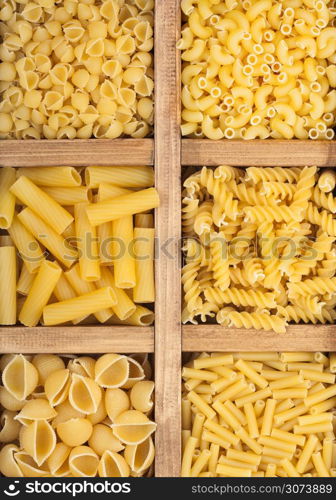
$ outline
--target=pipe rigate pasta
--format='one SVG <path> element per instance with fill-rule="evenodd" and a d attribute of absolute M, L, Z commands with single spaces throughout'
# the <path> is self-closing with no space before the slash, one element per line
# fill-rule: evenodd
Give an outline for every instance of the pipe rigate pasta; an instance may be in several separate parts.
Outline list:
<path fill-rule="evenodd" d="M 206 137 L 213 140 L 228 139 L 243 139 L 247 140 L 272 138 L 279 139 L 334 139 L 334 132 L 336 103 L 334 57 L 336 32 L 332 4 L 324 1 L 299 5 L 283 5 L 275 1 L 261 0 L 252 4 L 248 2 L 226 2 L 220 5 L 211 1 L 181 2 L 183 15 L 181 37 L 176 46 L 181 51 L 182 67 L 182 114 L 181 132 L 183 136 Z"/>
<path fill-rule="evenodd" d="M 0 135 L 2 139 L 62 139 L 115 138 L 123 135 L 140 138 L 150 135 L 153 129 L 153 103 L 154 76 L 152 51 L 153 47 L 154 1 L 136 2 L 129 0 L 115 3 L 110 0 L 99 0 L 90 5 L 80 1 L 74 9 L 64 0 L 59 5 L 12 2 L 2 20 L 4 35 L 0 64 L 2 100 L 0 119 Z"/>
<path fill-rule="evenodd" d="M 0 369 L 3 383 L 9 384 L 9 389 L 21 398 L 25 394 L 25 399 L 16 399 L 5 386 L 0 386 L 0 473 L 8 477 L 139 477 L 152 475 L 155 450 L 152 435 L 156 429 L 156 423 L 150 419 L 154 406 L 154 383 L 150 379 L 152 370 L 147 354 L 141 353 L 126 355 L 109 353 L 101 356 L 94 355 L 88 356 L 41 354 L 35 355 L 7 354 L 0 357 Z M 33 378 L 34 384 L 25 384 L 25 377 Z"/>
<path fill-rule="evenodd" d="M 281 167 L 247 167 L 245 171 L 241 169 L 225 170 L 231 167 L 224 166 L 213 169 L 204 166 L 200 171 L 190 170 L 191 174 L 185 181 L 182 202 L 182 227 L 185 238 L 182 249 L 185 255 L 185 262 L 182 271 L 182 282 L 184 293 L 184 302 L 182 312 L 182 322 L 197 324 L 198 317 L 203 323 L 216 317 L 217 322 L 226 327 L 264 329 L 284 333 L 287 323 L 333 323 L 335 316 L 336 243 L 335 193 L 321 190 L 319 182 L 324 173 L 313 166 L 285 168 Z M 221 181 L 221 170 L 225 180 Z M 328 170 L 326 178 L 331 178 Z"/>

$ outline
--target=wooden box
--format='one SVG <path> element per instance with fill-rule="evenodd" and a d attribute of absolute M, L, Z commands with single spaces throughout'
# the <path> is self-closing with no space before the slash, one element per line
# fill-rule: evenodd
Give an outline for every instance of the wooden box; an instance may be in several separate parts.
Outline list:
<path fill-rule="evenodd" d="M 336 325 L 292 325 L 284 335 L 247 330 L 234 330 L 212 325 L 181 325 L 181 179 L 181 168 L 191 165 L 197 166 L 225 164 L 239 166 L 283 166 L 316 165 L 320 167 L 336 167 L 336 141 L 223 140 L 218 142 L 204 139 L 180 139 L 180 52 L 175 49 L 181 27 L 180 0 L 155 0 L 155 128 L 154 139 L 145 139 L 30 141 L 0 141 L 0 165 L 20 167 L 58 165 L 155 165 L 156 183 L 162 204 L 156 211 L 155 223 L 159 249 L 156 261 L 156 285 L 155 326 L 146 328 L 109 326 L 47 327 L 26 328 L 22 327 L 0 327 L 0 353 L 16 352 L 29 353 L 60 353 L 153 352 L 155 361 L 155 418 L 158 425 L 156 436 L 155 477 L 179 476 L 181 455 L 180 451 L 181 351 L 239 351 L 243 350 L 336 351 Z"/>

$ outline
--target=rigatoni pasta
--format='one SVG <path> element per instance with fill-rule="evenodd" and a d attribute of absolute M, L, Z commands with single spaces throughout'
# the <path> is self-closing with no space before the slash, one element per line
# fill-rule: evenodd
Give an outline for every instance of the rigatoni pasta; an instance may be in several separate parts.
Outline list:
<path fill-rule="evenodd" d="M 59 356 L 51 354 L 40 354 L 32 356 L 16 354 L 1 356 L 2 389 L 9 396 L 1 398 L 1 423 L 0 442 L 2 446 L 0 453 L 0 472 L 7 477 L 47 477 L 105 477 L 152 476 L 155 453 L 153 437 L 157 425 L 152 419 L 154 382 L 150 381 L 150 365 L 147 355 L 119 355 L 110 353 L 98 357 L 82 356 Z M 103 375 L 112 368 L 114 377 Z M 107 387 L 105 382 L 114 383 L 114 388 Z M 37 386 L 42 390 L 36 398 Z M 13 401 L 17 403 L 14 411 Z"/>
<path fill-rule="evenodd" d="M 144 166 L 124 167 L 86 167 L 84 171 L 71 167 L 56 167 L 10 168 L 0 169 L 5 200 L 4 211 L 8 216 L 7 232 L 1 236 L 0 247 L 14 246 L 8 253 L 18 252 L 19 258 L 17 263 L 4 268 L 4 288 L 0 290 L 0 302 L 4 305 L 3 324 L 15 324 L 17 320 L 28 326 L 35 326 L 40 322 L 45 325 L 90 323 L 94 322 L 138 326 L 147 326 L 153 324 L 154 316 L 152 309 L 144 306 L 155 301 L 154 276 L 154 220 L 151 210 L 159 205 L 159 197 L 156 189 L 152 187 L 154 180 L 153 168 Z M 57 279 L 50 279 L 44 291 L 41 284 L 36 288 L 40 275 L 57 268 Z M 15 283 L 15 294 L 11 293 L 13 276 Z M 14 309 L 16 320 L 12 319 Z M 6 293 L 7 287 L 11 294 Z"/>
<path fill-rule="evenodd" d="M 289 361 L 283 366 L 272 367 L 268 365 L 296 353 L 277 353 L 242 352 L 238 353 L 208 353 L 194 354 L 182 370 L 182 441 L 183 445 L 181 475 L 187 477 L 333 477 L 335 436 L 336 430 L 334 412 L 336 403 L 334 395 L 336 390 L 335 375 L 330 372 L 330 362 L 335 354 L 323 355 L 324 362 L 316 363 L 322 368 L 311 371 L 303 367 L 311 365 L 311 357 L 319 357 L 319 353 L 301 352 L 299 358 L 305 358 L 298 370 L 293 368 L 294 363 Z M 282 385 L 287 387 L 287 398 L 279 397 L 276 384 L 288 379 Z M 320 382 L 309 378 L 309 373 L 325 375 L 329 378 L 320 386 Z M 330 402 L 329 406 L 320 406 L 320 402 Z M 293 395 L 298 390 L 306 393 Z M 259 390 L 255 383 L 265 387 Z M 307 389 L 301 387 L 305 382 Z M 246 395 L 247 386 L 250 394 Z"/>

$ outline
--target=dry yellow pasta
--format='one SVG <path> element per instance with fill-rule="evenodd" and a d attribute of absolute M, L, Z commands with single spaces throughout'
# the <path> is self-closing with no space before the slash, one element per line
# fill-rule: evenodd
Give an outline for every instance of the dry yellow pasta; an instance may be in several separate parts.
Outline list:
<path fill-rule="evenodd" d="M 329 377 L 333 354 L 305 352 L 279 353 L 242 352 L 238 353 L 209 353 L 194 354 L 182 370 L 182 377 L 185 382 L 182 391 L 182 477 L 253 477 L 257 476 L 276 477 L 303 477 L 308 473 L 315 477 L 332 477 L 333 473 L 336 446 L 333 414 L 336 407 L 335 391 L 336 387 L 334 378 Z M 294 375 L 289 366 L 300 360 L 300 374 Z M 256 386 L 250 388 L 251 394 L 242 395 L 253 377 Z M 214 385 L 225 377 L 227 381 L 224 391 Z M 322 369 L 308 370 L 317 358 Z M 324 384 L 308 377 L 319 375 Z M 283 374 L 281 377 L 273 376 L 264 377 L 265 373 Z M 282 359 L 294 360 L 287 363 L 283 372 Z M 241 377 L 238 381 L 230 375 L 231 371 Z M 269 368 L 268 363 L 278 363 L 279 367 Z M 187 387 L 190 381 L 198 381 L 192 388 Z M 306 381 L 309 389 L 299 386 Z M 288 396 L 282 395 L 279 391 L 286 391 Z M 319 406 L 326 402 L 331 403 L 327 406 Z M 310 412 L 310 408 L 316 408 L 315 413 Z M 202 443 L 210 443 L 210 448 Z"/>
<path fill-rule="evenodd" d="M 140 138 L 150 135 L 153 129 L 154 102 L 153 98 L 154 82 L 153 53 L 154 0 L 125 0 L 118 2 L 109 0 L 79 1 L 75 8 L 65 0 L 59 2 L 23 3 L 14 0 L 5 3 L 1 10 L 3 43 L 1 48 L 0 81 L 2 100 L 0 112 L 0 139 L 72 139 L 105 138 L 112 139 L 123 135 Z"/>
<path fill-rule="evenodd" d="M 181 131 L 183 136 L 206 137 L 213 140 L 228 139 L 243 139 L 247 140 L 272 138 L 279 139 L 333 139 L 336 120 L 336 96 L 335 45 L 336 33 L 334 7 L 330 1 L 282 3 L 275 0 L 214 2 L 205 0 L 198 2 L 181 2 L 183 14 L 181 37 L 176 46 L 181 50 L 182 68 L 182 115 Z M 330 176 L 325 182 L 326 193 L 335 186 L 335 177 Z"/>
<path fill-rule="evenodd" d="M 334 190 L 326 193 L 318 186 L 325 171 L 314 166 L 284 168 L 280 167 L 257 167 L 237 168 L 226 165 L 221 165 L 215 168 L 192 169 L 192 173 L 184 181 L 182 217 L 184 262 L 182 269 L 182 282 L 184 293 L 182 323 L 213 322 L 215 317 L 216 322 L 226 327 L 273 331 L 281 334 L 286 332 L 286 325 L 293 323 L 334 323 L 336 318 L 336 245 L 336 200 Z M 274 363 L 271 358 L 266 367 L 279 368 L 277 378 L 286 367 L 289 362 L 292 366 L 291 372 L 301 378 L 302 362 L 310 361 L 309 370 L 316 370 L 315 358 L 310 354 L 303 357 L 298 353 L 286 353 Z M 262 389 L 268 379 L 240 360 L 238 370 Z M 274 380 L 271 385 L 280 389 L 286 388 L 286 381 Z M 332 380 L 332 375 L 323 374 L 323 381 Z M 319 380 L 316 375 L 312 375 L 312 380 Z"/>
<path fill-rule="evenodd" d="M 155 302 L 154 269 L 154 217 L 150 211 L 159 205 L 159 196 L 154 186 L 154 168 L 147 166 L 94 166 L 83 169 L 64 166 L 55 167 L 0 168 L 0 219 L 3 219 L 4 232 L 1 236 L 0 249 L 3 254 L 1 274 L 3 278 L 0 291 L 0 325 L 22 323 L 29 327 L 40 324 L 53 325 L 71 322 L 76 326 L 82 322 L 89 324 L 97 322 L 112 325 L 151 326 L 155 320 L 151 304 Z M 46 270 L 56 269 L 55 280 L 44 275 Z M 42 271 L 47 282 L 44 286 L 37 278 Z"/>
<path fill-rule="evenodd" d="M 58 477 L 106 477 L 151 476 L 155 453 L 153 440 L 156 424 L 152 421 L 154 384 L 145 373 L 145 366 L 149 363 L 147 355 L 124 355 L 110 354 L 99 356 L 59 356 L 52 354 L 42 354 L 31 356 L 17 355 L 5 355 L 0 358 L 3 388 L 8 397 L 1 397 L 0 420 L 2 427 L 0 434 L 0 471 L 4 476 L 15 477 L 49 476 Z M 106 388 L 104 376 L 100 374 L 110 368 L 112 360 L 121 362 L 113 365 L 115 389 Z M 37 398 L 35 391 L 38 385 L 41 390 Z M 20 403 L 14 411 L 13 400 Z"/>

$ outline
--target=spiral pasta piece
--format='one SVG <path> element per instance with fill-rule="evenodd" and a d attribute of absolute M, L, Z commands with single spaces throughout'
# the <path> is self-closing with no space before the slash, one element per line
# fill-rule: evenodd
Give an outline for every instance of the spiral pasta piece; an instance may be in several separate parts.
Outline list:
<path fill-rule="evenodd" d="M 326 210 L 319 211 L 317 207 L 313 205 L 314 204 L 309 201 L 307 211 L 307 218 L 310 223 L 319 225 L 323 230 L 331 236 L 336 236 L 336 218 L 330 213 Z"/>
<path fill-rule="evenodd" d="M 302 169 L 294 167 L 293 168 L 273 167 L 268 167 L 264 168 L 256 167 L 250 167 L 246 169 L 246 179 L 247 181 L 251 180 L 255 185 L 259 182 L 272 181 L 294 183 L 298 181 Z"/>
<path fill-rule="evenodd" d="M 272 330 L 278 333 L 285 333 L 286 329 L 287 321 L 279 317 L 279 316 L 258 312 L 251 313 L 245 312 L 232 311 L 227 313 L 226 320 L 229 327 L 244 328 L 248 329 L 255 328 L 253 329 Z"/>
<path fill-rule="evenodd" d="M 318 208 L 322 208 L 328 210 L 333 214 L 335 214 L 336 212 L 336 200 L 334 197 L 332 193 L 326 193 L 322 191 L 319 187 L 320 186 L 315 186 L 312 193 L 311 199 L 313 202 Z"/>
<path fill-rule="evenodd" d="M 214 288 L 205 290 L 205 296 L 209 302 L 213 303 L 219 306 L 225 304 L 229 304 L 231 303 L 237 306 L 247 307 L 270 308 L 276 307 L 276 294 L 271 292 L 265 292 L 252 289 L 248 291 L 238 288 L 232 287 L 224 291 L 222 291 Z"/>
<path fill-rule="evenodd" d="M 317 294 L 336 293 L 336 278 L 324 278 L 316 277 L 311 279 L 307 279 L 298 283 L 293 283 L 289 284 L 288 288 L 289 292 L 289 297 L 304 296 Z"/>

